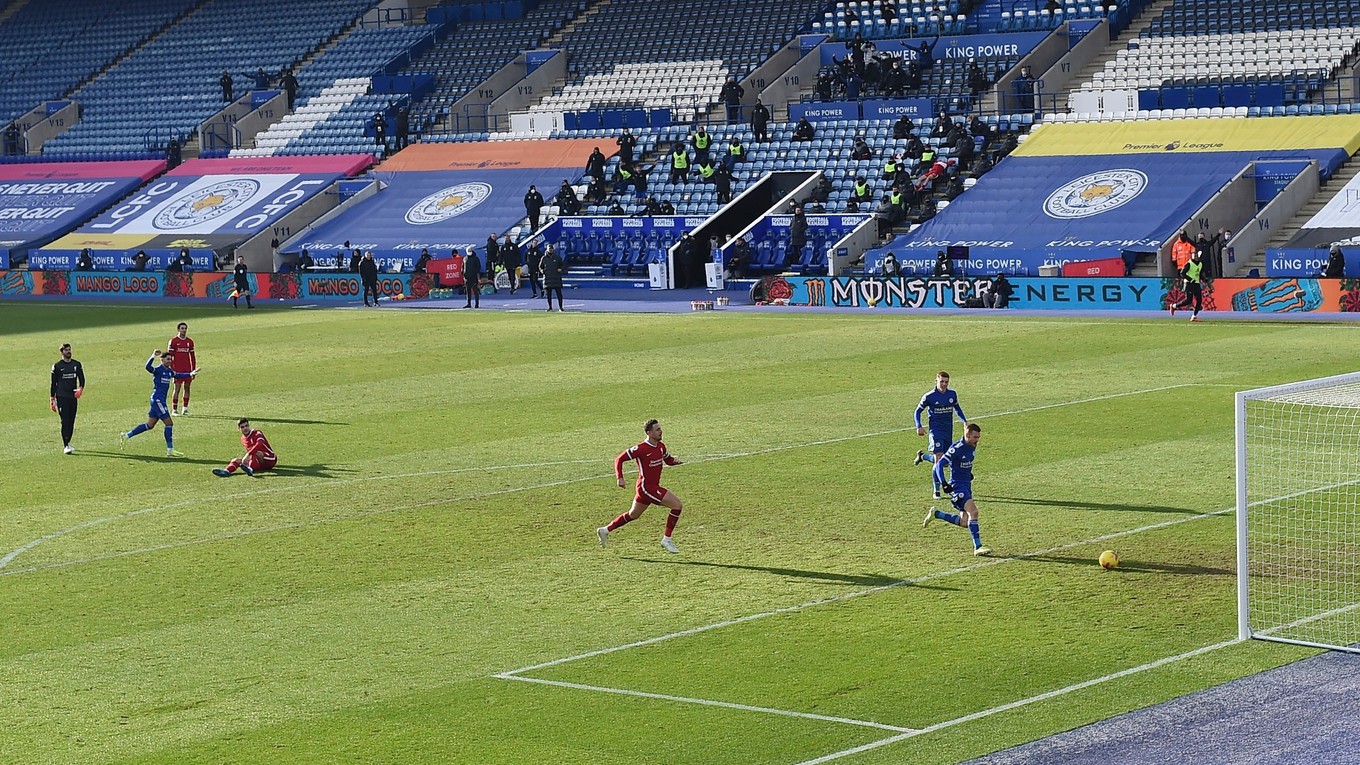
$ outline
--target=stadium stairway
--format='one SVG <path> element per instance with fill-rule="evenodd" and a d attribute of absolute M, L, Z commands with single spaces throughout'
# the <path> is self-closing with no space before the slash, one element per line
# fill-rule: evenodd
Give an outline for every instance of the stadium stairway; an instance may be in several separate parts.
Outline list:
<path fill-rule="evenodd" d="M 1093 81 L 1097 73 L 1103 71 L 1107 64 L 1115 60 L 1119 50 L 1127 49 L 1129 42 L 1139 37 L 1165 9 L 1173 4 L 1176 0 L 1155 0 L 1131 21 L 1130 25 L 1109 44 L 1101 54 L 1097 56 L 1073 77 L 1069 81 L 1070 85 L 1058 99 L 1058 103 L 1064 104 L 1068 112 L 1072 112 L 1071 96 L 1073 92 L 1083 89 L 1084 85 Z"/>
<path fill-rule="evenodd" d="M 1241 265 L 1239 273 L 1246 276 L 1254 268 L 1261 274 L 1266 274 L 1266 250 L 1283 247 L 1296 235 L 1303 225 L 1315 215 L 1342 189 L 1354 178 L 1360 174 L 1360 162 L 1353 158 L 1332 173 L 1329 179 L 1321 185 L 1314 197 L 1297 212 L 1293 218 L 1277 229 L 1275 235 L 1268 241 L 1263 249 L 1250 254 Z"/>

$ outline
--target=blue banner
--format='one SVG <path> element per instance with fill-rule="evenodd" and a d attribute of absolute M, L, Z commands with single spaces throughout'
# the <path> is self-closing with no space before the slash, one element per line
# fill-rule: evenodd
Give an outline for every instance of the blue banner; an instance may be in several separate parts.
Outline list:
<path fill-rule="evenodd" d="M 799 41 L 800 57 L 805 56 L 819 45 L 828 39 L 828 35 L 822 34 L 804 34 L 799 36 Z"/>
<path fill-rule="evenodd" d="M 531 73 L 554 56 L 559 54 L 561 50 L 553 49 L 542 49 L 540 50 L 530 50 L 525 52 L 525 75 Z"/>
<path fill-rule="evenodd" d="M 1068 22 L 1068 34 L 1069 50 L 1073 48 L 1088 34 L 1099 26 L 1102 20 L 1085 19 L 1080 20 L 1073 20 Z"/>
<path fill-rule="evenodd" d="M 1320 248 L 1291 248 L 1271 249 L 1267 251 L 1266 274 L 1271 277 L 1301 277 L 1312 278 L 1319 277 L 1327 266 L 1330 255 L 1330 247 Z M 1343 247 L 1343 254 L 1345 262 L 1345 274 L 1349 275 L 1360 274 L 1360 247 Z"/>
<path fill-rule="evenodd" d="M 993 280 L 989 278 L 879 277 L 778 277 L 766 277 L 761 283 L 768 300 L 790 305 L 862 308 L 964 308 L 973 299 L 992 290 Z M 1013 291 L 1009 308 L 1066 310 L 1083 309 L 1164 310 L 1166 298 L 1161 279 L 1034 279 L 1020 278 L 1011 280 Z"/>
<path fill-rule="evenodd" d="M 875 100 L 865 100 L 862 105 L 862 114 L 864 120 L 876 120 L 895 119 L 904 115 L 914 119 L 925 118 L 933 118 L 935 114 L 933 100 L 928 98 L 912 98 L 910 99 Z"/>
<path fill-rule="evenodd" d="M 810 122 L 837 120 L 856 120 L 860 118 L 860 106 L 858 102 L 846 101 L 842 102 L 819 102 L 793 103 L 789 104 L 789 114 L 790 122 L 805 118 Z"/>
<path fill-rule="evenodd" d="M 993 58 L 1016 59 L 1023 57 L 1048 36 L 1048 32 L 1014 33 L 973 35 L 939 38 L 932 51 L 933 59 L 989 59 Z M 875 40 L 874 43 L 878 50 L 900 55 L 905 51 L 907 60 L 914 59 L 922 43 L 931 44 L 935 38 L 916 38 L 904 40 Z M 847 44 L 827 42 L 821 45 L 820 63 L 824 66 L 831 65 L 833 57 L 839 59 L 848 56 Z"/>

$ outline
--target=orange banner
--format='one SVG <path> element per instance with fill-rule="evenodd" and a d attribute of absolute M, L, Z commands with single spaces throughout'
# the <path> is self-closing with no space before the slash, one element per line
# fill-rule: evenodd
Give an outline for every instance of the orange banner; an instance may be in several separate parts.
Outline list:
<path fill-rule="evenodd" d="M 420 143 L 409 146 L 373 170 L 378 173 L 387 172 L 487 169 L 584 168 L 593 149 L 597 147 L 608 156 L 616 149 L 613 139 L 583 139 L 441 143 Z"/>

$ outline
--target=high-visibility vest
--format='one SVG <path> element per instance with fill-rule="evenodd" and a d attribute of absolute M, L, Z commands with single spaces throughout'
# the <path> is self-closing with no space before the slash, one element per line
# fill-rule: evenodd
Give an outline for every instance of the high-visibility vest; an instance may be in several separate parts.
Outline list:
<path fill-rule="evenodd" d="M 894 159 L 889 159 L 885 162 L 884 169 L 884 175 L 890 175 L 897 173 L 897 166 Z"/>
<path fill-rule="evenodd" d="M 900 206 L 902 201 L 902 196 L 900 192 L 895 191 L 890 195 L 890 200 L 891 204 Z"/>
<path fill-rule="evenodd" d="M 629 171 L 621 165 L 618 169 L 618 177 L 625 181 L 629 180 L 633 177 L 633 173 Z"/>
<path fill-rule="evenodd" d="M 742 148 L 738 143 L 733 145 L 729 145 L 728 150 L 729 154 L 735 156 L 740 156 L 743 152 Z"/>
<path fill-rule="evenodd" d="M 699 172 L 702 178 L 706 180 L 715 174 L 715 168 L 711 165 L 699 165 Z"/>
<path fill-rule="evenodd" d="M 865 184 L 856 183 L 854 187 L 855 196 L 859 198 L 865 197 L 869 195 L 869 189 L 867 183 Z"/>
<path fill-rule="evenodd" d="M 682 150 L 676 150 L 672 155 L 672 164 L 674 169 L 684 169 L 688 168 L 688 158 L 686 153 Z"/>
<path fill-rule="evenodd" d="M 1172 258 L 1178 271 L 1184 268 L 1186 263 L 1189 262 L 1195 250 L 1193 243 L 1184 239 L 1179 239 L 1172 245 Z"/>
<path fill-rule="evenodd" d="M 1191 282 L 1197 283 L 1201 283 L 1201 276 L 1204 265 L 1202 261 L 1196 261 L 1191 259 L 1185 267 L 1184 271 L 1186 279 Z"/>
<path fill-rule="evenodd" d="M 711 136 L 706 133 L 696 133 L 694 140 L 695 149 L 703 150 L 707 149 L 711 143 Z"/>

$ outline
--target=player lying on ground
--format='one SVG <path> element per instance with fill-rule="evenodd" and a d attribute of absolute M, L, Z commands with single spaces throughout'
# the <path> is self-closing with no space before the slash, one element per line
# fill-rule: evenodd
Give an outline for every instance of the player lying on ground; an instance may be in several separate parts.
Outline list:
<path fill-rule="evenodd" d="M 251 427 L 250 422 L 246 417 L 238 420 L 237 426 L 241 433 L 241 440 L 246 449 L 245 455 L 233 460 L 224 468 L 212 469 L 214 474 L 221 477 L 228 477 L 239 469 L 249 476 L 254 476 L 256 472 L 269 470 L 277 466 L 277 457 L 267 439 L 262 432 Z"/>

